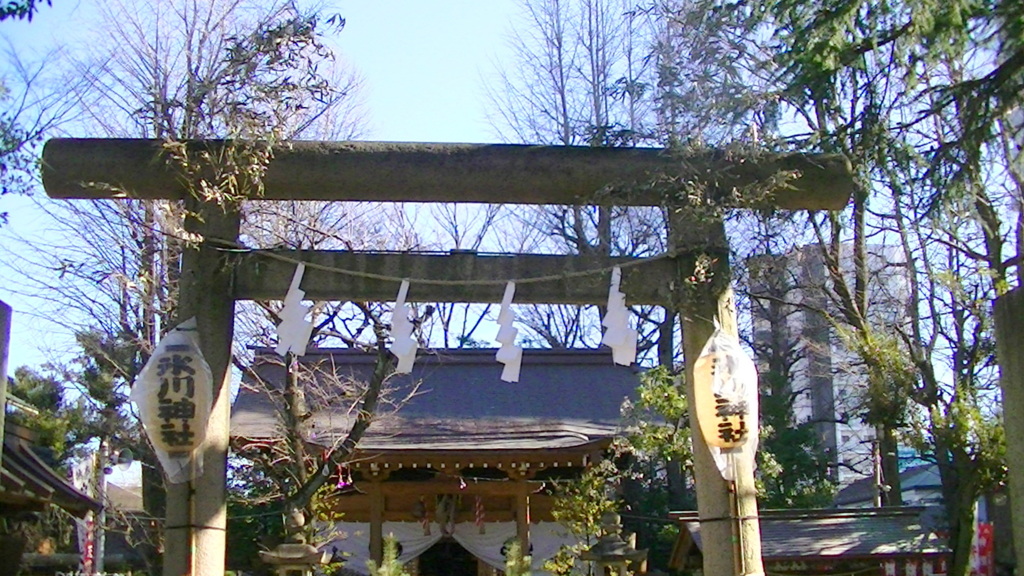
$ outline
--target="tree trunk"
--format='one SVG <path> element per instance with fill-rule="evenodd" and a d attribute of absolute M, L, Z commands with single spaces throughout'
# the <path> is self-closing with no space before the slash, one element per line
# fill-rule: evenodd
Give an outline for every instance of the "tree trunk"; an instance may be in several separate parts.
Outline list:
<path fill-rule="evenodd" d="M 688 495 L 688 488 L 686 480 L 686 475 L 680 462 L 676 460 L 671 460 L 666 463 L 666 479 L 668 495 L 668 503 L 670 510 L 674 511 L 679 510 L 685 510 L 692 502 Z"/>
<path fill-rule="evenodd" d="M 1000 369 L 1000 382 L 1003 395 L 1003 410 L 1008 462 L 1024 462 L 1024 351 L 1024 332 L 1020 328 L 1021 320 L 1024 316 L 1024 288 L 1019 287 L 997 299 L 995 306 L 995 320 L 997 351 Z M 1024 466 L 1009 466 L 1008 474 L 1014 548 L 1018 566 L 1024 566 Z"/>
<path fill-rule="evenodd" d="M 302 424 L 307 412 L 304 391 L 300 382 L 299 364 L 294 353 L 288 352 L 284 357 L 286 376 L 284 396 L 286 406 L 283 414 L 286 434 L 291 458 L 291 466 L 297 485 L 302 486 L 308 482 L 307 457 L 302 430 Z M 288 508 L 285 519 L 285 530 L 290 541 L 306 543 L 306 519 L 310 517 L 307 502 L 303 505 Z"/>
<path fill-rule="evenodd" d="M 898 507 L 903 505 L 898 455 L 898 444 L 892 426 L 877 426 L 877 432 L 880 454 L 880 463 L 883 481 L 887 488 L 882 491 L 882 505 L 888 507 Z"/>
<path fill-rule="evenodd" d="M 674 341 L 676 316 L 670 310 L 666 310 L 664 321 L 658 327 L 658 340 L 657 344 L 658 364 L 664 366 L 670 370 L 674 368 L 675 348 Z"/>
<path fill-rule="evenodd" d="M 950 536 L 949 545 L 952 551 L 947 576 L 970 576 L 971 572 L 970 560 L 975 529 L 975 512 L 973 491 L 965 487 L 961 481 L 956 494 L 951 495 L 955 503 L 952 507 L 948 502 L 946 507 L 950 525 Z M 970 474 L 969 470 L 960 472 Z M 955 510 L 951 509 L 955 506 Z"/>

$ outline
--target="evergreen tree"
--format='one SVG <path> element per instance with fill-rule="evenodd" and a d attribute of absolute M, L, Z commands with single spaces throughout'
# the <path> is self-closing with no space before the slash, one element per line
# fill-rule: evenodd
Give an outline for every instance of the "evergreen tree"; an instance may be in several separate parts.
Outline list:
<path fill-rule="evenodd" d="M 780 376 L 770 372 L 761 376 L 762 389 L 775 389 L 775 393 L 761 395 L 761 425 L 760 442 L 757 458 L 758 468 L 759 506 L 766 509 L 821 508 L 830 506 L 837 487 L 829 477 L 829 457 L 821 447 L 813 421 L 793 422 L 793 395 L 778 393 Z"/>
<path fill-rule="evenodd" d="M 580 543 L 573 546 L 563 546 L 558 553 L 544 564 L 544 570 L 553 574 L 562 575 L 577 574 L 576 564 L 580 553 L 595 544 L 599 535 L 601 517 L 607 512 L 616 511 L 617 503 L 609 497 L 609 490 L 620 480 L 620 473 L 611 460 L 606 459 L 586 469 L 579 478 L 562 482 L 556 485 L 552 513 L 553 519 L 569 530 Z"/>
<path fill-rule="evenodd" d="M 19 367 L 9 382 L 9 394 L 25 403 L 33 412 L 16 409 L 7 414 L 7 421 L 29 429 L 35 436 L 33 447 L 38 455 L 51 467 L 61 470 L 89 439 L 86 425 L 88 418 L 86 407 L 83 403 L 72 401 L 66 393 L 69 386 L 50 371 L 44 372 L 25 367 Z"/>
<path fill-rule="evenodd" d="M 382 563 L 378 566 L 376 562 L 372 560 L 368 561 L 367 564 L 370 576 L 409 576 L 404 567 L 398 560 L 398 542 L 392 537 L 386 537 L 384 543 Z"/>
<path fill-rule="evenodd" d="M 30 21 L 41 5 L 52 6 L 52 0 L 8 0 L 0 4 L 0 21 L 11 19 L 26 19 Z"/>
<path fill-rule="evenodd" d="M 505 576 L 531 576 L 531 556 L 527 555 L 523 555 L 520 541 L 516 540 L 507 547 Z"/>

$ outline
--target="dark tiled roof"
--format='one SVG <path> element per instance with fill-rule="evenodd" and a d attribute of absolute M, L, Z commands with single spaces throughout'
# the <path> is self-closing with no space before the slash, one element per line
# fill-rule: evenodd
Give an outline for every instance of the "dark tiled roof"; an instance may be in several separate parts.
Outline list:
<path fill-rule="evenodd" d="M 896 557 L 941 554 L 949 552 L 944 540 L 936 535 L 930 513 L 920 506 L 894 509 L 870 509 L 842 511 L 762 511 L 760 519 L 762 554 L 766 561 L 826 559 L 842 557 L 846 559 L 876 557 Z M 699 522 L 688 521 L 683 524 L 690 532 L 699 549 L 702 545 Z"/>
<path fill-rule="evenodd" d="M 500 381 L 502 366 L 494 360 L 495 349 L 433 350 L 418 356 L 412 375 L 395 376 L 388 384 L 393 397 L 404 397 L 419 383 L 418 391 L 396 412 L 386 414 L 373 423 L 360 445 L 361 449 L 480 450 L 506 450 L 572 447 L 615 435 L 623 400 L 633 395 L 638 382 L 637 369 L 614 365 L 609 350 L 525 350 L 519 383 Z M 308 422 L 312 441 L 326 445 L 348 431 L 352 420 L 353 383 L 369 379 L 376 356 L 348 349 L 322 350 L 308 352 L 301 360 L 307 366 L 320 366 L 322 382 L 332 382 L 323 397 L 333 398 L 324 409 L 315 410 Z M 280 437 L 274 397 L 263 387 L 246 383 L 233 404 L 231 436 L 258 439 Z M 261 351 L 256 358 L 256 371 L 275 388 L 280 387 L 285 375 L 279 356 Z"/>
<path fill-rule="evenodd" d="M 941 482 L 937 466 L 933 464 L 923 464 L 906 469 L 900 473 L 900 483 L 903 491 L 930 489 L 941 490 Z M 875 478 L 868 477 L 853 482 L 838 492 L 834 500 L 834 505 L 838 507 L 871 505 L 874 501 L 876 494 Z"/>
<path fill-rule="evenodd" d="M 44 506 L 52 504 L 61 507 L 76 516 L 83 517 L 89 510 L 97 510 L 101 507 L 99 503 L 78 491 L 47 465 L 34 453 L 28 440 L 21 434 L 16 426 L 8 426 L 3 437 L 3 455 L 0 464 L 0 515 L 9 512 L 40 510 Z"/>

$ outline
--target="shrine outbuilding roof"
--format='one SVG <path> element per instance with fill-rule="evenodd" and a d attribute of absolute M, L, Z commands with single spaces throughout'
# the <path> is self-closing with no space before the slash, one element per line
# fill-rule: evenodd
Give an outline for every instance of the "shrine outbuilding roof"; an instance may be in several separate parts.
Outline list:
<path fill-rule="evenodd" d="M 613 438 L 618 432 L 622 402 L 633 395 L 639 382 L 638 368 L 614 365 L 610 350 L 524 350 L 520 380 L 514 383 L 500 381 L 502 365 L 495 361 L 495 349 L 447 349 L 421 351 L 411 374 L 394 376 L 385 384 L 392 403 L 384 405 L 358 446 L 361 451 L 531 451 L 581 448 Z M 346 434 L 353 423 L 358 390 L 369 380 L 377 356 L 352 349 L 317 349 L 300 358 L 304 368 L 315 368 L 316 384 L 308 394 L 311 414 L 306 421 L 307 441 L 328 447 Z M 279 414 L 285 372 L 282 359 L 268 349 L 256 353 L 253 373 L 245 381 L 234 403 L 231 421 L 231 435 L 252 440 L 281 438 L 282 426 Z"/>
<path fill-rule="evenodd" d="M 797 561 L 812 562 L 859 559 L 884 559 L 940 556 L 949 552 L 944 539 L 938 536 L 939 521 L 933 510 L 922 507 L 901 507 L 903 508 L 840 510 L 761 510 L 760 523 L 762 555 L 766 562 Z M 687 564 L 687 557 L 703 552 L 701 525 L 695 512 L 669 513 L 680 524 L 681 532 L 673 550 L 671 564 L 679 568 Z"/>
<path fill-rule="evenodd" d="M 52 504 L 60 507 L 77 517 L 84 517 L 87 512 L 101 509 L 101 504 L 79 491 L 50 467 L 34 452 L 31 442 L 31 431 L 7 422 L 5 426 L 2 445 L 3 453 L 0 471 L 0 516 L 27 511 L 39 511 Z"/>
<path fill-rule="evenodd" d="M 941 480 L 937 465 L 928 463 L 908 468 L 900 473 L 900 482 L 901 490 L 904 494 L 904 502 L 912 501 L 907 496 L 913 496 L 914 504 L 925 499 L 929 503 L 941 502 Z M 873 504 L 878 493 L 877 481 L 872 477 L 866 477 L 852 482 L 837 493 L 834 499 L 834 505 L 841 508 L 850 507 L 867 507 Z"/>

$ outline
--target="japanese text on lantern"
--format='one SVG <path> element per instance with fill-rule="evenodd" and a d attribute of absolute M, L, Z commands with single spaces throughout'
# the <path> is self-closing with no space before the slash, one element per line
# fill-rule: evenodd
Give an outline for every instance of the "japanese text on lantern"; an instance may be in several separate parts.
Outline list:
<path fill-rule="evenodd" d="M 716 416 L 719 420 L 718 427 L 718 438 L 725 444 L 739 444 L 745 442 L 748 432 L 745 420 L 747 409 L 746 402 L 733 402 L 719 394 L 714 394 Z"/>
<path fill-rule="evenodd" d="M 171 345 L 158 360 L 156 371 L 159 381 L 157 415 L 162 422 L 159 433 L 162 442 L 168 448 L 168 452 L 189 452 L 194 448 L 195 436 L 193 425 L 196 414 L 195 396 L 196 392 L 196 368 L 197 364 L 190 347 L 186 345 Z"/>

